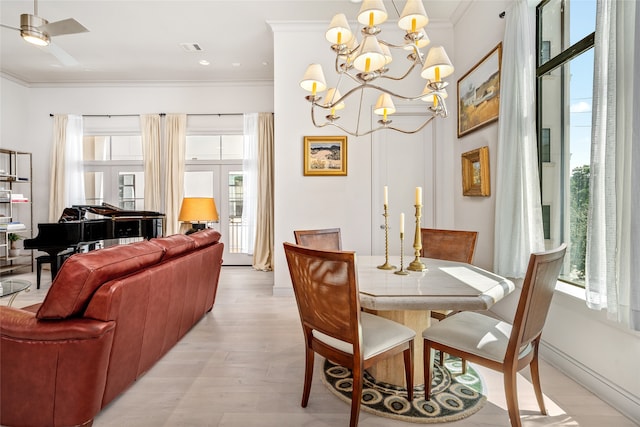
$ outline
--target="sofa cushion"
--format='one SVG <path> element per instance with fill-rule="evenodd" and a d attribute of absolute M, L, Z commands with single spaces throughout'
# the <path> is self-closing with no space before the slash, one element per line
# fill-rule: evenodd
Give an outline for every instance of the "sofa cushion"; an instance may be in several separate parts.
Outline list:
<path fill-rule="evenodd" d="M 165 250 L 159 246 L 148 241 L 143 241 L 130 244 L 115 246 L 72 256 L 63 264 L 49 290 L 45 299 L 37 313 L 37 319 L 62 319 L 82 314 L 94 292 L 103 284 L 110 280 L 127 275 L 155 264 L 161 260 Z"/>
<path fill-rule="evenodd" d="M 194 233 L 187 236 L 195 242 L 196 248 L 205 247 L 218 242 L 221 236 L 220 232 L 213 229 L 205 229 Z"/>
<path fill-rule="evenodd" d="M 150 242 L 165 250 L 163 261 L 191 251 L 196 248 L 195 242 L 186 235 L 178 234 L 169 236 L 151 239 Z"/>

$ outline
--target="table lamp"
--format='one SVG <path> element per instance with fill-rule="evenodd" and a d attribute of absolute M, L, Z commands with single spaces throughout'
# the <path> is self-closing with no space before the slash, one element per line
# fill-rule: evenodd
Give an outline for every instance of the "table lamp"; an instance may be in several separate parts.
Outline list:
<path fill-rule="evenodd" d="M 190 234 L 205 228 L 207 222 L 219 221 L 218 214 L 214 198 L 195 197 L 183 198 L 179 216 L 179 221 L 184 222 L 188 222 L 192 224 L 192 228 L 185 234 Z"/>

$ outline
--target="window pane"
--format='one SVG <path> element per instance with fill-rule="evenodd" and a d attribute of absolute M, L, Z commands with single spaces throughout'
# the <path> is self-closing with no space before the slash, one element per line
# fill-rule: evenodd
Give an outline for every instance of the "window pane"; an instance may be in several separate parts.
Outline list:
<path fill-rule="evenodd" d="M 540 17 L 541 19 L 541 34 L 538 35 L 541 49 L 538 56 L 539 65 L 543 64 L 560 53 L 563 49 L 562 42 L 562 32 L 563 28 L 562 21 L 562 0 L 551 0 L 542 8 Z"/>
<path fill-rule="evenodd" d="M 139 135 L 119 135 L 117 136 L 111 136 L 111 160 L 143 160 L 142 147 L 142 137 Z"/>
<path fill-rule="evenodd" d="M 87 204 L 93 205 L 97 205 L 101 204 L 104 200 L 104 172 L 85 172 L 84 176 L 85 180 L 85 199 Z"/>
<path fill-rule="evenodd" d="M 596 13 L 596 0 L 571 0 L 570 2 L 566 2 L 565 9 L 565 14 L 568 11 L 570 22 L 569 27 L 570 31 L 569 45 L 573 45 L 595 31 Z"/>
<path fill-rule="evenodd" d="M 90 161 L 94 160 L 99 161 L 104 161 L 109 160 L 110 146 L 110 137 L 106 136 L 84 136 L 83 141 L 83 159 L 86 161 Z"/>
<path fill-rule="evenodd" d="M 549 60 L 595 31 L 596 0 L 573 0 L 569 1 L 557 0 L 551 0 L 542 7 L 541 18 L 541 34 L 539 34 L 540 49 L 539 56 L 539 65 L 543 64 Z"/>
<path fill-rule="evenodd" d="M 242 242 L 247 232 L 246 224 L 242 224 L 243 198 L 243 173 L 240 171 L 232 171 L 228 173 L 229 215 L 229 253 L 242 253 Z"/>
<path fill-rule="evenodd" d="M 548 139 L 549 162 L 542 164 L 542 203 L 549 206 L 548 248 L 556 247 L 563 242 L 568 243 L 568 252 L 561 278 L 575 283 L 584 284 L 586 240 L 586 222 L 588 207 L 590 148 L 592 115 L 593 48 L 541 78 L 541 127 L 549 130 L 547 135 L 542 131 L 540 148 L 544 150 L 545 139 Z"/>
<path fill-rule="evenodd" d="M 221 143 L 219 135 L 192 135 L 186 137 L 186 151 L 185 158 L 188 160 L 221 160 L 220 147 Z"/>
<path fill-rule="evenodd" d="M 119 186 L 118 191 L 118 206 L 127 210 L 142 210 L 144 207 L 144 172 L 119 172 L 118 181 Z"/>
<path fill-rule="evenodd" d="M 222 135 L 222 160 L 243 159 L 243 155 L 244 135 Z"/>

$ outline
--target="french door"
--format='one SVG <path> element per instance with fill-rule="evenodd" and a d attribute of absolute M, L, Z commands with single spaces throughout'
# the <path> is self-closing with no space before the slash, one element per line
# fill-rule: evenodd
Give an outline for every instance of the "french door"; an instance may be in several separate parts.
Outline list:
<path fill-rule="evenodd" d="M 225 265 L 252 265 L 252 256 L 247 252 L 253 252 L 253 248 L 246 248 L 246 235 L 248 228 L 242 220 L 243 198 L 243 175 L 241 162 L 225 164 L 187 164 L 184 181 L 184 197 L 214 197 L 219 216 L 219 222 L 209 225 L 221 232 L 221 241 L 225 244 L 223 258 Z"/>

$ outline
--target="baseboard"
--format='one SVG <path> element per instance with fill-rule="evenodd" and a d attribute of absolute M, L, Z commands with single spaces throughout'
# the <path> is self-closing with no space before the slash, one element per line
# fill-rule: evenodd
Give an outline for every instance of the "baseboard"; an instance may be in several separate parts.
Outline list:
<path fill-rule="evenodd" d="M 598 397 L 632 420 L 640 425 L 640 398 L 623 389 L 589 368 L 551 344 L 547 343 L 543 340 L 540 347 L 540 354 L 541 358 L 593 393 Z"/>

